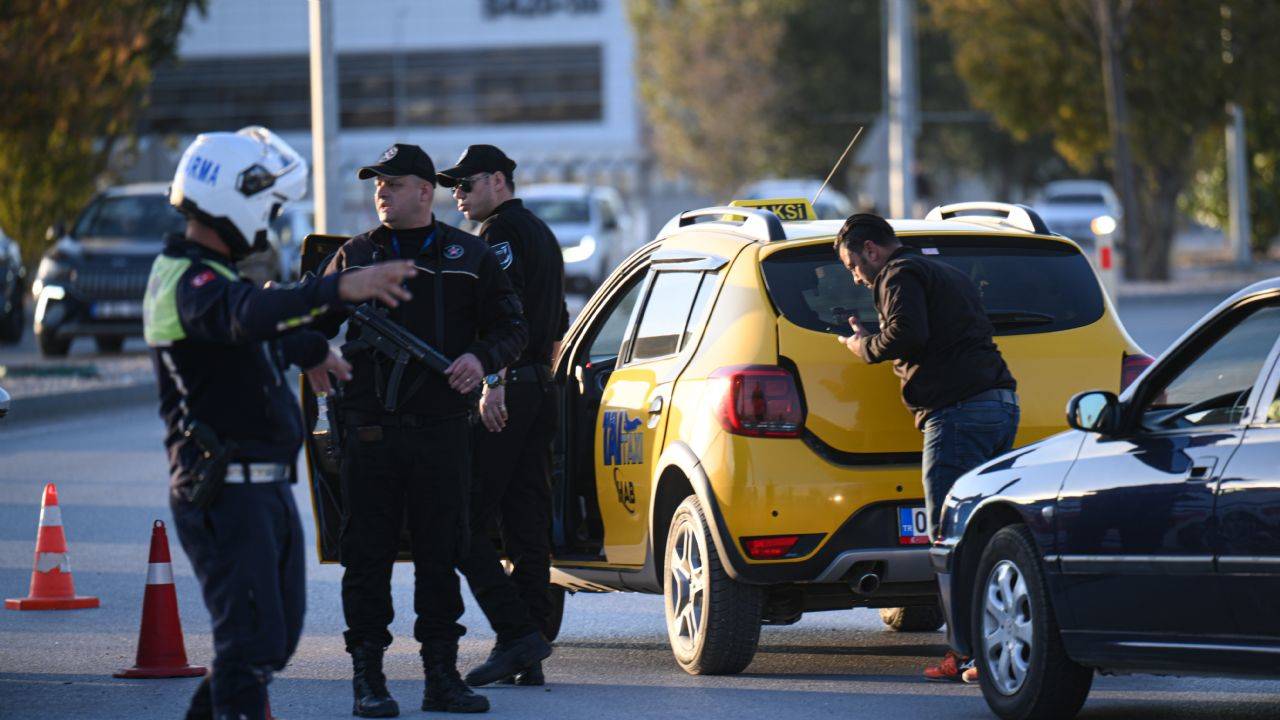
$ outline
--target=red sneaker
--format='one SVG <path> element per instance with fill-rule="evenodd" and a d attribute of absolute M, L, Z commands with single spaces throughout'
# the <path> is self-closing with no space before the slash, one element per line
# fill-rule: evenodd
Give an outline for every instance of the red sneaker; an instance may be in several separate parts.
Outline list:
<path fill-rule="evenodd" d="M 923 672 L 924 679 L 938 681 L 957 682 L 961 680 L 961 666 L 963 659 L 953 651 L 947 651 L 943 658 L 937 665 L 928 667 Z"/>

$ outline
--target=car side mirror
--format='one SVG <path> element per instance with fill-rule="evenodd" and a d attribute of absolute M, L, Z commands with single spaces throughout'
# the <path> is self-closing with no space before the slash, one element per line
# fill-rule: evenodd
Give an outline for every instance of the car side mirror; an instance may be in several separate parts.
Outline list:
<path fill-rule="evenodd" d="M 1119 424 L 1119 401 L 1114 393 L 1103 391 L 1090 391 L 1074 395 L 1067 405 L 1067 423 L 1072 429 L 1106 435 L 1114 432 Z"/>
<path fill-rule="evenodd" d="M 55 242 L 65 236 L 65 225 L 61 222 L 55 222 L 46 230 L 45 239 L 50 243 Z"/>

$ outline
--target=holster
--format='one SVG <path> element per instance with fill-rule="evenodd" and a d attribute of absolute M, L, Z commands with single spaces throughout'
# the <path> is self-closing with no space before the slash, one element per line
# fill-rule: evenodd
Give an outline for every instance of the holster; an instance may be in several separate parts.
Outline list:
<path fill-rule="evenodd" d="M 216 502 L 225 484 L 226 472 L 234 450 L 234 443 L 223 443 L 210 427 L 194 419 L 187 419 L 182 426 L 183 435 L 194 443 L 199 453 L 199 457 L 187 473 L 190 479 L 188 483 L 180 487 L 178 492 L 183 499 L 202 509 L 208 509 Z"/>

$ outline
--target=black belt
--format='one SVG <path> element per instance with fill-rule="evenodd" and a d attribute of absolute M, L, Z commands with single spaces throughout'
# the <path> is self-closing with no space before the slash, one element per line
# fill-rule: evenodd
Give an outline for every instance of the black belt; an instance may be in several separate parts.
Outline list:
<path fill-rule="evenodd" d="M 972 402 L 1002 402 L 1007 404 L 1018 405 L 1019 401 L 1016 392 L 1008 389 L 991 389 L 960 401 L 959 405 Z"/>
<path fill-rule="evenodd" d="M 427 415 L 411 413 L 383 414 L 373 414 L 355 411 L 347 411 L 345 420 L 349 427 L 376 425 L 386 427 L 422 428 L 458 420 L 465 420 L 469 413 L 463 412 L 446 415 Z"/>
<path fill-rule="evenodd" d="M 511 368 L 507 372 L 505 380 L 506 384 L 535 383 L 547 383 L 551 381 L 551 370 L 549 366 L 537 364 L 530 364 L 522 366 Z"/>

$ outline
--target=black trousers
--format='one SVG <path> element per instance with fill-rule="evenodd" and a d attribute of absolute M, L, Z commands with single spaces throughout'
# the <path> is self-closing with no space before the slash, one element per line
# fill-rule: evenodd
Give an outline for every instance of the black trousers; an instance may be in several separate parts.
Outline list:
<path fill-rule="evenodd" d="M 551 495 L 550 482 L 552 442 L 558 426 L 558 409 L 551 385 L 538 383 L 508 384 L 505 399 L 510 420 L 502 432 L 492 433 L 481 425 L 474 427 L 475 470 L 471 501 L 471 537 L 467 553 L 460 566 L 477 600 L 502 644 L 536 631 L 547 633 L 552 607 L 549 599 Z M 505 573 L 489 533 L 495 519 L 499 525 L 506 554 L 514 567 L 511 576 Z"/>
<path fill-rule="evenodd" d="M 343 612 L 348 629 L 344 635 L 348 649 L 365 643 L 389 647 L 392 641 L 388 628 L 394 616 L 390 589 L 393 565 L 398 552 L 401 530 L 407 520 L 415 572 L 415 638 L 422 643 L 439 640 L 455 641 L 466 631 L 457 621 L 465 611 L 455 568 L 467 535 L 467 503 L 470 480 L 470 425 L 464 416 L 427 421 L 417 427 L 361 425 L 356 416 L 347 422 L 340 478 L 345 509 L 340 536 L 340 559 L 345 570 L 342 581 Z"/>
<path fill-rule="evenodd" d="M 177 535 L 201 585 L 204 600 L 211 617 L 215 653 L 210 688 L 214 710 L 253 720 L 263 718 L 271 673 L 283 669 L 296 648 L 302 631 L 306 588 L 303 532 L 289 483 L 227 484 L 210 510 L 203 510 L 185 501 L 170 497 Z"/>

